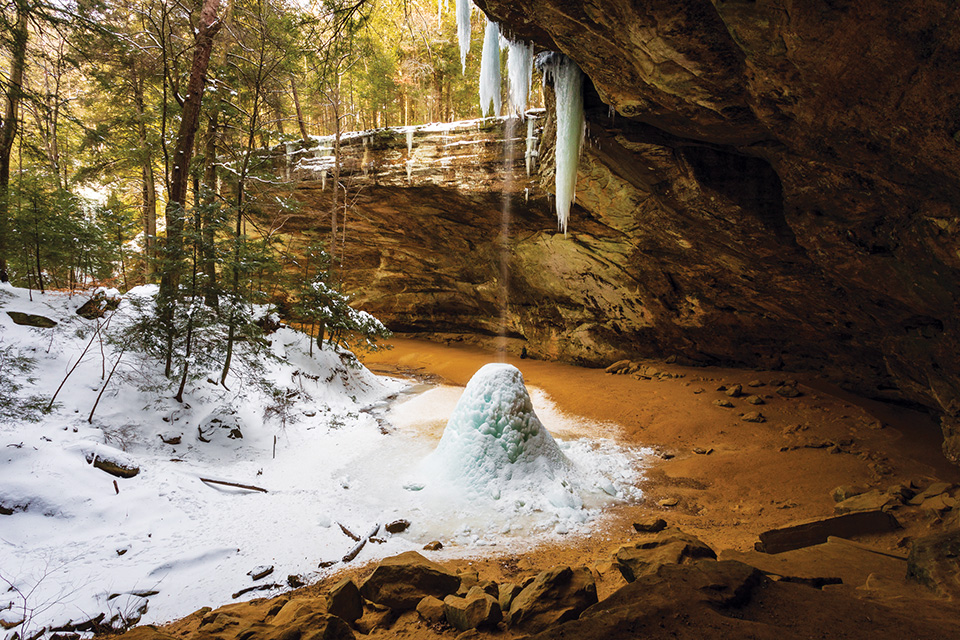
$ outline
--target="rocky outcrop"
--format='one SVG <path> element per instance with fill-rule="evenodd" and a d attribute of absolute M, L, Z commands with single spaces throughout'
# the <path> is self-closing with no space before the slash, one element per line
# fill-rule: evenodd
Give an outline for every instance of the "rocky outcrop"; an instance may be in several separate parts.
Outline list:
<path fill-rule="evenodd" d="M 801 1 L 671 0 L 593 2 L 478 0 L 478 4 L 509 33 L 571 56 L 586 73 L 587 136 L 568 236 L 557 233 L 551 209 L 553 123 L 549 103 L 535 184 L 526 176 L 524 132 L 513 132 L 512 171 L 504 170 L 503 122 L 488 120 L 445 132 L 417 129 L 410 152 L 403 133 L 395 131 L 352 138 L 347 183 L 356 204 L 348 214 L 346 280 L 360 304 L 401 332 L 507 337 L 536 356 L 605 366 L 616 359 L 678 355 L 700 362 L 814 371 L 863 395 L 930 406 L 943 416 L 946 455 L 960 463 L 960 320 L 957 316 L 960 276 L 960 80 L 954 72 L 960 57 L 960 17 L 947 1 L 878 4 L 864 0 Z M 309 179 L 297 191 L 308 212 L 328 211 L 321 158 L 305 163 L 294 154 L 288 173 Z M 508 242 L 502 234 L 504 206 L 510 211 Z M 500 323 L 502 299 L 508 299 L 505 321 Z"/>

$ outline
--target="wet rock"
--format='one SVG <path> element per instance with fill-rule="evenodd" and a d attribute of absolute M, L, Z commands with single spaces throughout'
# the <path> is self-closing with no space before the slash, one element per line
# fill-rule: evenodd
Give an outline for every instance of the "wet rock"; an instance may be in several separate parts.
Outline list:
<path fill-rule="evenodd" d="M 402 532 L 406 530 L 410 526 L 410 522 L 404 519 L 400 519 L 389 523 L 385 526 L 385 530 L 389 533 L 393 534 L 397 534 Z"/>
<path fill-rule="evenodd" d="M 37 328 L 52 328 L 57 326 L 57 322 L 44 316 L 13 311 L 7 311 L 8 315 L 16 325 L 27 326 Z"/>
<path fill-rule="evenodd" d="M 726 389 L 725 394 L 730 397 L 736 398 L 742 395 L 742 385 L 736 384 Z"/>
<path fill-rule="evenodd" d="M 787 398 L 794 398 L 800 396 L 801 394 L 798 389 L 794 386 L 790 385 L 785 385 L 780 387 L 776 391 L 776 393 L 781 396 Z"/>
<path fill-rule="evenodd" d="M 445 618 L 451 625 L 459 630 L 464 631 L 471 629 L 485 629 L 494 628 L 502 619 L 502 612 L 497 600 L 485 592 L 479 586 L 475 586 L 463 597 L 452 595 L 447 596 L 443 602 Z"/>
<path fill-rule="evenodd" d="M 706 558 L 716 559 L 716 554 L 711 548 L 695 537 L 676 529 L 663 531 L 651 538 L 620 547 L 615 555 L 616 566 L 626 581 L 632 582 L 643 575 L 655 573 L 660 566 L 667 564 L 678 564 Z"/>
<path fill-rule="evenodd" d="M 426 596 L 417 605 L 416 610 L 421 619 L 430 624 L 437 624 L 445 620 L 444 602 L 433 596 Z"/>
<path fill-rule="evenodd" d="M 907 576 L 931 589 L 939 596 L 960 601 L 960 531 L 952 530 L 934 534 L 917 539 L 913 544 L 909 553 L 907 565 Z"/>
<path fill-rule="evenodd" d="M 343 619 L 349 623 L 353 623 L 363 616 L 363 602 L 360 591 L 352 579 L 347 578 L 340 581 L 330 590 L 326 596 L 327 609 L 329 613 Z"/>
<path fill-rule="evenodd" d="M 509 626 L 526 633 L 535 633 L 556 624 L 575 619 L 588 607 L 597 602 L 596 587 L 592 573 L 585 567 L 572 568 L 568 566 L 561 566 L 541 573 L 517 595 L 512 604 L 508 620 Z"/>
<path fill-rule="evenodd" d="M 633 523 L 633 527 L 637 532 L 646 533 L 656 533 L 665 529 L 667 524 L 665 519 L 653 517 Z"/>
<path fill-rule="evenodd" d="M 441 598 L 456 592 L 460 584 L 460 578 L 443 567 L 428 560 L 417 552 L 411 551 L 382 560 L 373 572 L 363 583 L 360 589 L 362 596 L 369 600 L 400 611 L 413 609 L 425 596 L 430 595 Z"/>
<path fill-rule="evenodd" d="M 741 420 L 746 422 L 757 423 L 762 423 L 766 421 L 766 418 L 759 412 L 747 412 L 741 416 Z"/>

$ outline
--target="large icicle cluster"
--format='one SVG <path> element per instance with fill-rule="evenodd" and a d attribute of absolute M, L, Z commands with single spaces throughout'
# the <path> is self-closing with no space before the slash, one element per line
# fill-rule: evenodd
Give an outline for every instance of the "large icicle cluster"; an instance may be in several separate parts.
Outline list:
<path fill-rule="evenodd" d="M 514 113 L 522 114 L 526 109 L 531 81 L 533 62 L 533 48 L 531 44 L 509 40 L 508 58 L 507 63 L 510 107 Z"/>
<path fill-rule="evenodd" d="M 497 24 L 487 19 L 485 30 L 481 61 L 479 91 L 482 115 L 486 116 L 492 101 L 493 107 L 492 115 L 499 116 L 501 108 L 501 98 L 500 47 L 499 43 L 500 39 L 499 28 Z"/>
<path fill-rule="evenodd" d="M 556 207 L 559 227 L 566 233 L 570 208 L 575 199 L 578 163 L 585 131 L 585 123 L 583 105 L 583 73 L 574 61 L 561 53 L 552 52 L 538 57 L 537 62 L 545 81 L 553 82 L 556 105 L 557 127 L 555 158 Z"/>
<path fill-rule="evenodd" d="M 466 58 L 470 48 L 471 28 L 471 17 L 472 7 L 471 0 L 456 0 L 456 16 L 458 39 L 463 72 L 465 72 L 466 62 Z"/>

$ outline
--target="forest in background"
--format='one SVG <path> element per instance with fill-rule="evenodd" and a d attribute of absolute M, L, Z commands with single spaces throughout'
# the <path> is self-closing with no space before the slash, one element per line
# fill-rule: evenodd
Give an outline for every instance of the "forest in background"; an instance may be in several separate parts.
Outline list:
<path fill-rule="evenodd" d="M 143 315 L 140 350 L 158 357 L 168 378 L 180 378 L 180 397 L 187 379 L 218 362 L 226 381 L 236 342 L 256 340 L 263 330 L 254 322 L 253 304 L 274 303 L 287 319 L 309 330 L 318 345 L 358 335 L 371 339 L 388 333 L 377 320 L 353 309 L 339 290 L 339 263 L 350 258 L 336 247 L 351 200 L 339 178 L 339 136 L 348 131 L 479 117 L 478 80 L 484 17 L 475 10 L 472 28 L 474 45 L 462 69 L 453 0 L 239 0 L 71 0 L 64 2 L 0 0 L 0 280 L 33 290 L 80 290 L 103 285 L 125 291 L 142 284 L 158 285 L 154 305 Z M 277 221 L 298 211 L 265 148 L 321 135 L 333 136 L 333 193 L 325 232 L 289 237 Z"/>

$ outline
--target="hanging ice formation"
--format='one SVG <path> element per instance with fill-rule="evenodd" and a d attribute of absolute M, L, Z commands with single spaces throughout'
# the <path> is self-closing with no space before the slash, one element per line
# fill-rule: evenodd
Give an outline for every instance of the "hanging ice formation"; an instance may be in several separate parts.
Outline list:
<path fill-rule="evenodd" d="M 412 151 L 414 132 L 414 128 L 409 128 L 406 132 L 407 153 L 406 170 L 408 183 L 411 181 L 413 164 Z"/>
<path fill-rule="evenodd" d="M 472 7 L 471 0 L 456 0 L 456 16 L 458 39 L 463 72 L 465 73 L 466 59 L 470 47 L 471 25 L 471 15 Z"/>
<path fill-rule="evenodd" d="M 507 62 L 510 106 L 514 113 L 521 114 L 525 111 L 529 93 L 533 64 L 533 49 L 532 44 L 508 40 L 508 58 Z"/>
<path fill-rule="evenodd" d="M 536 159 L 538 152 L 536 146 L 536 138 L 533 118 L 527 118 L 527 125 L 526 146 L 525 155 L 526 174 L 530 176 L 536 165 Z"/>
<path fill-rule="evenodd" d="M 496 116 L 500 114 L 501 104 L 500 85 L 501 87 L 500 63 L 499 28 L 496 23 L 487 20 L 485 30 L 481 61 L 479 91 L 482 114 L 486 116 L 492 101 L 493 111 L 492 115 Z"/>
<path fill-rule="evenodd" d="M 552 81 L 555 93 L 557 128 L 555 151 L 556 205 L 559 226 L 566 235 L 568 218 L 570 208 L 575 199 L 578 162 L 585 130 L 582 87 L 583 83 L 583 73 L 574 61 L 561 53 L 551 52 L 538 56 L 537 63 L 543 74 L 544 81 Z"/>

